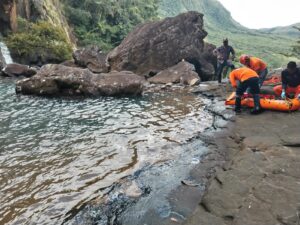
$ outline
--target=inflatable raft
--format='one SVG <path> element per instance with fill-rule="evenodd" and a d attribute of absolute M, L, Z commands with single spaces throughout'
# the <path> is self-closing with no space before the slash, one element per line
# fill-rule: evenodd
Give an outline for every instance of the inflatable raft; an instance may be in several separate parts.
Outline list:
<path fill-rule="evenodd" d="M 260 103 L 262 108 L 265 109 L 279 111 L 285 111 L 289 112 L 292 111 L 296 111 L 300 109 L 300 101 L 297 99 L 276 100 L 275 98 L 266 98 L 265 96 L 261 96 Z M 254 106 L 254 102 L 252 97 L 248 96 L 243 96 L 241 102 L 242 106 L 245 106 L 253 108 Z M 235 92 L 233 92 L 226 101 L 225 104 L 228 105 L 235 105 Z"/>

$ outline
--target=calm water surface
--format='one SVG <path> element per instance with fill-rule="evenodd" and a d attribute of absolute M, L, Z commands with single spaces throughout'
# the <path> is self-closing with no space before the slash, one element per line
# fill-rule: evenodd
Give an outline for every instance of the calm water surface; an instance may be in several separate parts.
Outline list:
<path fill-rule="evenodd" d="M 173 143 L 183 143 L 211 125 L 212 117 L 204 109 L 205 101 L 196 96 L 189 94 L 176 94 L 172 93 L 150 94 L 136 98 L 63 99 L 52 99 L 15 95 L 13 81 L 1 79 L 0 84 L 0 224 L 58 224 L 62 223 L 68 212 L 99 195 L 99 190 L 110 185 L 125 176 L 131 174 L 144 165 L 163 160 L 171 159 L 180 154 L 180 149 L 164 149 L 163 146 Z"/>

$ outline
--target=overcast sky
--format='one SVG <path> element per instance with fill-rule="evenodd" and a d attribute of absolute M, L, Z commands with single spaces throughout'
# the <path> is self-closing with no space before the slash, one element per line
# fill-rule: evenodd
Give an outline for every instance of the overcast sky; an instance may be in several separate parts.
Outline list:
<path fill-rule="evenodd" d="M 300 0 L 219 0 L 231 13 L 234 19 L 243 25 L 249 28 L 268 28 L 278 26 L 285 26 L 300 22 Z"/>

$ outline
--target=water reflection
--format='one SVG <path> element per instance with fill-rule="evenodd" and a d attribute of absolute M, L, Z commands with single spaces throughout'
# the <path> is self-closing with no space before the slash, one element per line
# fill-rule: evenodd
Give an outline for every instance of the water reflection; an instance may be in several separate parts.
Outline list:
<path fill-rule="evenodd" d="M 203 106 L 204 102 L 197 97 L 189 94 L 150 94 L 137 98 L 106 98 L 77 100 L 65 99 L 48 99 L 24 96 L 15 96 L 14 91 L 14 86 L 11 81 L 0 80 L 0 200 L 0 224 L 52 224 L 61 223 L 64 219 L 66 214 L 73 208 L 80 205 L 101 194 L 100 190 L 136 170 L 146 163 L 152 163 L 173 157 L 180 154 L 180 149 L 167 149 L 162 146 L 175 142 L 182 143 L 202 131 L 211 124 L 211 116 L 204 111 Z"/>

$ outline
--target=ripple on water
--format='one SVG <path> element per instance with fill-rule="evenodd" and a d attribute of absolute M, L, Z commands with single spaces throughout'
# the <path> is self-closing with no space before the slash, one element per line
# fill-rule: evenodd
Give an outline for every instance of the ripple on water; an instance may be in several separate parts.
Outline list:
<path fill-rule="evenodd" d="M 71 99 L 52 99 L 23 96 L 16 96 L 14 92 L 14 86 L 10 80 L 0 80 L 0 191 L 0 223 L 21 224 L 55 224 L 63 221 L 66 215 L 73 207 L 78 206 L 101 194 L 100 190 L 136 170 L 146 163 L 152 163 L 166 159 L 173 158 L 181 153 L 177 150 L 164 148 L 168 143 L 182 143 L 211 125 L 212 118 L 204 109 L 202 100 L 190 94 L 158 93 L 135 98 L 125 98 Z"/>

